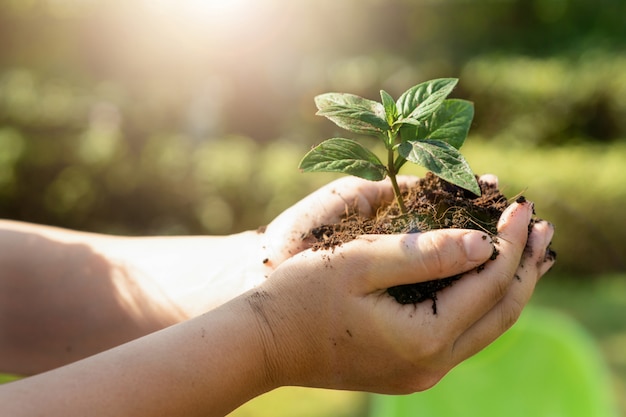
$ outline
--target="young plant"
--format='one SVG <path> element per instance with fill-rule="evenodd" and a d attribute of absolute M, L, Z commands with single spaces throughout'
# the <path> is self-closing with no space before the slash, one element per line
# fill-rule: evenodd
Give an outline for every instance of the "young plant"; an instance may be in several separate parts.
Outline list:
<path fill-rule="evenodd" d="M 352 132 L 377 137 L 382 141 L 387 152 L 385 164 L 371 151 L 355 140 L 337 137 L 326 140 L 309 151 L 300 162 L 299 168 L 304 172 L 339 172 L 375 181 L 390 178 L 398 206 L 403 214 L 407 212 L 396 178 L 401 167 L 408 161 L 424 167 L 443 179 L 480 196 L 481 191 L 475 176 L 459 149 L 466 139 L 474 114 L 473 104 L 465 100 L 447 98 L 459 80 L 452 78 L 429 80 L 410 88 L 395 101 L 387 92 L 381 89 L 381 103 L 350 94 L 342 93 L 325 93 L 314 98 L 318 110 L 317 115 L 325 116 L 340 127 Z"/>

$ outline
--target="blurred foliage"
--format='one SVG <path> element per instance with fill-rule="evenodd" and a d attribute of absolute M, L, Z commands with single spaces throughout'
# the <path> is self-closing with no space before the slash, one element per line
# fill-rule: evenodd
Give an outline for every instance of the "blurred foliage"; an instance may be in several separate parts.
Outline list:
<path fill-rule="evenodd" d="M 346 91 L 377 99 L 380 87 L 395 95 L 425 79 L 452 76 L 462 79 L 454 94 L 477 103 L 472 135 L 482 138 L 479 152 L 467 156 L 475 170 L 495 172 L 516 191 L 527 187 L 544 215 L 558 224 L 563 269 L 624 270 L 625 234 L 618 217 L 625 193 L 621 164 L 626 136 L 626 24 L 626 3 L 620 0 L 332 0 L 158 0 L 0 0 L 0 217 L 110 233 L 139 234 L 219 234 L 257 227 L 333 176 L 298 174 L 297 161 L 308 147 L 337 132 L 331 124 L 315 116 L 314 95 L 329 91 Z M 607 244 L 601 262 L 592 262 L 592 255 Z M 600 177 L 601 187 L 588 187 L 590 176 Z"/>
<path fill-rule="evenodd" d="M 532 146 L 539 145 L 564 145 L 582 142 L 613 142 L 626 137 L 626 55 L 611 56 L 604 52 L 589 50 L 574 61 L 561 55 L 549 58 L 484 56 L 470 60 L 464 67 L 461 75 L 468 98 L 476 102 L 475 130 L 497 141 L 507 140 Z"/>

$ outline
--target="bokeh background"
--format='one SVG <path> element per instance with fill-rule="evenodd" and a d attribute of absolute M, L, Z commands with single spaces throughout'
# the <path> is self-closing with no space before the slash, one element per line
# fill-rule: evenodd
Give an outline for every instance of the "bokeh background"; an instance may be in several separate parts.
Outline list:
<path fill-rule="evenodd" d="M 433 78 L 458 77 L 461 81 L 452 95 L 474 101 L 477 115 L 463 151 L 476 173 L 497 173 L 504 192 L 512 197 L 522 193 L 536 203 L 537 214 L 557 224 L 554 247 L 559 253 L 557 267 L 539 286 L 534 302 L 565 312 L 592 333 L 608 364 L 618 397 L 626 393 L 626 193 L 626 2 L 617 0 L 26 0 L 0 0 L 0 217 L 99 232 L 131 235 L 226 234 L 260 226 L 334 175 L 299 173 L 296 164 L 309 147 L 332 135 L 349 136 L 315 114 L 314 95 L 330 91 L 349 92 L 377 100 L 381 87 L 396 97 L 411 85 Z"/>

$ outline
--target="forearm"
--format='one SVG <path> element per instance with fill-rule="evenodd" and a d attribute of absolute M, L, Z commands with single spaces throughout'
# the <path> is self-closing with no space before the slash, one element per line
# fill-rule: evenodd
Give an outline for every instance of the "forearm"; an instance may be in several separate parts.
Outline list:
<path fill-rule="evenodd" d="M 14 416 L 46 415 L 51 416 L 132 416 L 136 417 L 161 415 L 176 416 L 223 416 L 247 400 L 272 388 L 264 368 L 264 344 L 255 313 L 250 307 L 244 296 L 228 305 L 196 318 L 59 369 L 7 385 L 0 389 L 0 402 L 5 413 Z"/>
<path fill-rule="evenodd" d="M 29 375 L 51 369 L 105 350 L 199 314 L 225 302 L 265 280 L 261 259 L 256 260 L 256 268 L 248 267 L 242 254 L 259 249 L 257 234 L 253 232 L 221 237 L 171 237 L 125 238 L 78 232 L 18 222 L 0 221 L 0 371 Z"/>
<path fill-rule="evenodd" d="M 113 265 L 100 253 L 95 250 L 95 236 L 14 222 L 1 222 L 0 227 L 0 371 L 28 374 L 39 372 L 76 360 L 166 326 L 172 323 L 160 307 L 152 304 L 136 291 L 124 270 Z M 140 316 L 135 313 L 137 306 L 143 307 L 146 311 Z"/>

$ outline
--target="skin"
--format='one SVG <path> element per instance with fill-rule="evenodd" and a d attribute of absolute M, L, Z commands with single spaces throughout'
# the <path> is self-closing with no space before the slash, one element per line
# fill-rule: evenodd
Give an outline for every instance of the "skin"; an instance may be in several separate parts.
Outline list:
<path fill-rule="evenodd" d="M 0 402 L 7 413 L 16 416 L 47 415 L 222 416 L 255 396 L 284 385 L 296 385 L 400 394 L 424 390 L 438 382 L 455 365 L 484 348 L 514 323 L 531 296 L 536 282 L 554 263 L 544 256 L 554 230 L 548 222 L 537 222 L 528 235 L 532 203 L 512 203 L 500 220 L 497 243 L 479 231 L 443 230 L 420 234 L 383 236 L 368 235 L 330 251 L 309 251 L 293 238 L 300 235 L 297 225 L 318 223 L 322 218 L 304 219 L 316 204 L 340 207 L 345 199 L 364 198 L 362 210 L 373 210 L 382 198 L 388 198 L 383 188 L 372 188 L 372 183 L 349 179 L 325 187 L 279 216 L 263 234 L 255 234 L 261 258 L 260 284 L 203 314 L 71 364 L 0 387 Z M 384 292 L 390 286 L 445 277 L 467 271 L 467 276 L 439 294 L 437 315 L 433 315 L 430 304 L 400 305 Z M 500 253 L 496 260 L 488 262 L 479 273 L 475 269 L 490 257 L 495 246 Z M 281 245 L 270 244 L 276 235 L 284 237 Z M 327 217 L 339 216 L 340 211 L 330 208 Z M 223 253 L 225 245 L 214 248 Z"/>
<path fill-rule="evenodd" d="M 388 201 L 393 197 L 388 184 L 344 178 L 323 187 L 289 208 L 268 225 L 263 233 L 249 231 L 228 236 L 124 237 L 82 232 L 12 221 L 0 220 L 0 372 L 33 375 L 81 359 L 204 313 L 261 284 L 283 261 L 308 247 L 300 237 L 314 226 L 337 221 L 344 212 L 346 203 L 358 202 L 361 213 L 369 214 L 384 201 Z M 403 178 L 407 183 L 415 179 Z"/>

